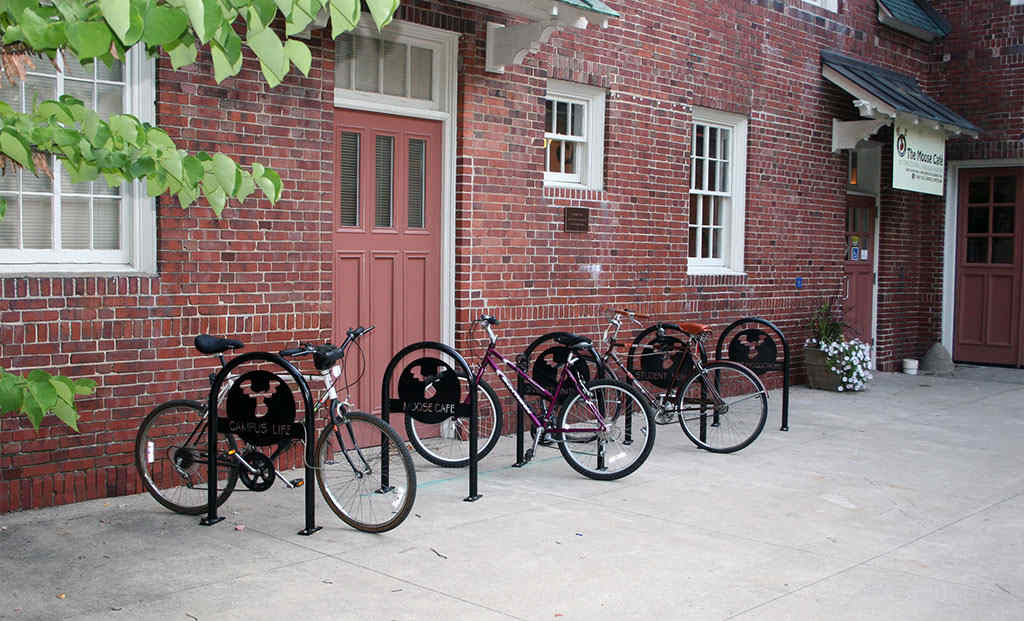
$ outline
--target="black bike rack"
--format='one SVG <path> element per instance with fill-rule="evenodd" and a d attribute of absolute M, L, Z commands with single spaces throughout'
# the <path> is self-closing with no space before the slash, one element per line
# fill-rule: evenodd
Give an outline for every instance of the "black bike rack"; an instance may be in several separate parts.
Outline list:
<path fill-rule="evenodd" d="M 782 413 L 781 430 L 788 431 L 790 372 L 791 359 L 789 345 L 782 332 L 776 325 L 765 319 L 753 317 L 745 317 L 734 322 L 723 330 L 718 340 L 715 355 L 716 359 L 722 359 L 722 350 L 727 337 L 737 327 L 748 324 L 756 324 L 766 327 L 776 335 L 782 346 L 783 354 L 782 360 L 778 361 L 778 349 L 771 334 L 759 328 L 747 328 L 737 333 L 729 342 L 727 359 L 745 366 L 759 375 L 769 371 L 781 371 L 783 375 Z"/>
<path fill-rule="evenodd" d="M 562 331 L 558 331 L 545 334 L 533 340 L 523 352 L 516 359 L 517 365 L 550 392 L 554 390 L 556 380 L 546 381 L 545 373 L 539 373 L 536 365 L 532 373 L 529 365 L 536 364 L 537 360 L 533 359 L 534 354 L 546 343 L 577 336 L 573 333 Z M 512 467 L 522 467 L 527 463 L 524 457 L 525 412 L 521 404 L 517 400 L 516 416 L 516 461 Z M 589 363 L 593 363 L 597 369 L 595 378 L 603 377 L 605 373 L 599 357 L 596 361 L 591 361 L 581 357 L 587 374 L 583 376 L 581 368 L 576 368 L 582 382 L 589 381 L 590 370 Z M 564 361 L 571 349 L 563 345 L 557 344 L 545 349 L 541 352 L 540 358 L 549 353 Z M 520 377 L 517 377 L 517 391 L 524 396 L 538 394 L 534 388 Z M 553 372 L 557 374 L 557 369 Z"/>
<path fill-rule="evenodd" d="M 224 365 L 213 381 L 208 400 L 208 511 L 206 517 L 201 519 L 200 525 L 210 526 L 224 519 L 217 515 L 217 469 L 218 395 L 229 374 L 236 368 L 251 361 L 267 362 L 279 366 L 290 375 L 300 389 L 305 409 L 304 433 L 305 437 L 304 459 L 305 469 L 305 528 L 297 533 L 308 537 L 320 529 L 315 523 L 315 499 L 312 481 L 316 473 L 312 465 L 315 460 L 315 442 L 314 409 L 312 395 L 301 373 L 289 362 L 277 354 L 266 352 L 250 352 L 236 357 Z"/>
<path fill-rule="evenodd" d="M 470 396 L 468 404 L 460 403 L 455 406 L 455 416 L 470 418 L 469 458 L 469 494 L 464 500 L 470 503 L 477 500 L 482 496 L 478 492 L 478 447 L 477 382 L 469 363 L 453 348 L 440 342 L 419 342 L 407 346 L 393 356 L 387 367 L 382 381 L 381 398 L 381 418 L 390 425 L 390 412 L 404 412 L 406 416 L 413 415 L 405 411 L 405 404 L 401 399 L 393 397 L 390 389 L 395 369 L 402 359 L 414 351 L 432 350 L 448 356 L 458 364 L 467 379 Z M 382 469 L 386 481 L 388 465 L 387 452 L 382 457 Z"/>

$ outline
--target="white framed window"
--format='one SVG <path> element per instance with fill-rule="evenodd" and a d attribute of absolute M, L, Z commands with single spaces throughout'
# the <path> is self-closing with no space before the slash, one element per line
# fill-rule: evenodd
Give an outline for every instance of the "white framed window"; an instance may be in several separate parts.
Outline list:
<path fill-rule="evenodd" d="M 832 12 L 838 12 L 838 0 L 802 0 L 806 3 L 821 7 Z"/>
<path fill-rule="evenodd" d="M 605 90 L 585 85 L 549 79 L 545 103 L 545 172 L 544 179 L 545 185 L 597 190 L 603 189 Z"/>
<path fill-rule="evenodd" d="M 695 107 L 693 111 L 688 232 L 688 273 L 743 273 L 747 119 L 742 116 Z"/>
<path fill-rule="evenodd" d="M 0 194 L 7 202 L 7 214 L 0 222 L 0 273 L 106 273 L 155 272 L 156 229 L 154 200 L 146 196 L 144 184 L 135 182 L 111 188 L 101 177 L 93 182 L 73 183 L 60 161 L 51 157 L 50 166 L 55 179 L 22 170 L 0 175 Z M 49 62 L 37 60 L 24 81 L 17 85 L 5 84 L 0 88 L 0 99 L 20 111 L 28 112 L 34 103 L 68 94 L 77 98 L 106 118 L 113 114 L 131 113 L 143 121 L 154 122 L 155 114 L 153 81 L 154 61 L 146 57 L 144 50 L 131 50 L 124 63 L 117 62 L 109 68 L 101 60 L 83 67 L 72 55 L 58 55 L 59 71 Z"/>
<path fill-rule="evenodd" d="M 355 29 L 340 36 L 335 42 L 334 101 L 335 106 L 386 112 L 407 113 L 414 110 L 417 115 L 443 112 L 448 98 L 448 69 L 446 60 L 450 54 L 449 42 L 458 35 L 429 27 L 395 20 L 380 32 L 366 14 Z"/>

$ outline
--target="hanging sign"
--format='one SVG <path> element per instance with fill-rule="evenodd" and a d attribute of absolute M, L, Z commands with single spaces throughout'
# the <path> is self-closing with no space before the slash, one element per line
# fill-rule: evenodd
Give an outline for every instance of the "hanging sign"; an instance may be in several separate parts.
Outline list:
<path fill-rule="evenodd" d="M 904 121 L 897 121 L 894 125 L 893 156 L 893 188 L 942 196 L 944 192 L 945 164 L 945 135 L 940 131 Z"/>

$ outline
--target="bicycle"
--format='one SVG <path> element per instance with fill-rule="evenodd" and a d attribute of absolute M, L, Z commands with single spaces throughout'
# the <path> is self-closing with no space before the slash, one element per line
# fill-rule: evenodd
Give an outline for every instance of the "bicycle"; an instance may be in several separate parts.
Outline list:
<path fill-rule="evenodd" d="M 492 316 L 483 315 L 474 322 L 484 327 L 490 342 L 476 370 L 474 379 L 487 395 L 493 395 L 493 390 L 482 381 L 487 369 L 493 370 L 509 392 L 523 408 L 539 431 L 534 437 L 533 446 L 526 451 L 525 460 L 533 459 L 540 438 L 545 435 L 558 446 L 563 457 L 572 468 L 585 476 L 600 480 L 614 480 L 632 473 L 646 460 L 653 446 L 655 427 L 652 414 L 645 400 L 633 388 L 614 380 L 601 379 L 585 383 L 580 381 L 572 369 L 579 352 L 593 349 L 592 341 L 585 338 L 567 334 L 563 344 L 571 350 L 567 362 L 560 367 L 554 392 L 549 392 L 513 361 L 500 353 L 496 347 L 497 338 L 491 327 L 500 323 Z M 515 388 L 498 363 L 508 366 L 546 402 L 537 413 L 527 402 L 523 394 Z M 409 433 L 409 440 L 415 450 L 434 463 L 445 461 L 445 457 L 434 451 L 414 433 Z M 500 402 L 494 397 L 492 402 L 498 421 L 502 417 Z M 564 389 L 571 396 L 566 400 L 559 399 Z"/>
<path fill-rule="evenodd" d="M 352 409 L 347 396 L 339 400 L 337 381 L 343 377 L 345 350 L 373 328 L 349 329 L 341 346 L 300 344 L 298 348 L 282 350 L 279 355 L 290 357 L 312 356 L 318 375 L 302 375 L 303 381 L 322 380 L 325 389 L 315 403 L 315 411 L 324 410 L 327 421 L 316 442 L 314 467 L 321 494 L 332 511 L 347 524 L 361 531 L 380 533 L 396 527 L 408 516 L 416 496 L 416 477 L 411 455 L 396 431 L 381 419 Z M 207 438 L 208 411 L 206 402 L 179 399 L 160 404 L 144 418 L 136 438 L 135 465 L 147 490 L 162 506 L 181 514 L 199 515 L 209 508 L 207 472 L 209 461 Z M 270 456 L 235 434 L 219 434 L 217 451 L 218 477 L 217 507 L 227 500 L 239 480 L 251 491 L 266 491 L 279 478 L 289 489 L 303 486 L 303 479 L 288 480 L 275 468 L 275 461 L 296 442 L 292 438 L 281 441 Z M 225 352 L 242 348 L 241 341 L 201 334 L 195 338 L 195 348 L 205 355 L 217 355 L 223 368 Z M 217 395 L 217 404 L 224 403 L 239 376 L 230 374 Z M 389 467 L 382 472 L 381 459 L 386 453 Z M 346 381 L 342 391 L 356 383 Z M 388 486 L 379 484 L 382 477 L 387 478 Z M 280 378 L 290 380 L 291 376 L 283 373 Z"/>
<path fill-rule="evenodd" d="M 767 418 L 767 391 L 758 377 L 743 365 L 730 361 L 719 360 L 708 362 L 704 341 L 710 333 L 710 326 L 697 323 L 684 323 L 675 327 L 687 338 L 686 342 L 666 334 L 664 323 L 647 329 L 632 342 L 628 356 L 628 364 L 624 364 L 615 349 L 623 345 L 617 339 L 623 315 L 639 326 L 645 325 L 637 319 L 647 317 L 628 310 L 614 309 L 602 338 L 607 350 L 600 358 L 602 370 L 610 376 L 617 378 L 623 373 L 626 383 L 638 390 L 655 411 L 654 420 L 660 426 L 678 421 L 684 433 L 697 447 L 716 453 L 731 453 L 743 449 L 755 440 L 763 429 Z M 636 369 L 635 360 L 644 360 L 643 366 L 651 371 L 638 379 Z M 654 331 L 658 336 L 650 343 L 642 343 L 643 339 Z M 651 384 L 652 390 L 645 386 L 645 382 Z"/>

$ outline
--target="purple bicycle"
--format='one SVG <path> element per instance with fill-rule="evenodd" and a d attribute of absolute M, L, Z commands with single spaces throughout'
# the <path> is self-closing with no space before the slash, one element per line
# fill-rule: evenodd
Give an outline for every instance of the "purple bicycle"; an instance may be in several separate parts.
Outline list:
<path fill-rule="evenodd" d="M 536 427 L 532 447 L 526 451 L 525 460 L 531 460 L 542 437 L 556 446 L 572 468 L 585 476 L 600 480 L 614 480 L 632 473 L 646 460 L 654 444 L 656 427 L 652 413 L 646 400 L 633 388 L 616 380 L 599 379 L 583 383 L 572 369 L 580 352 L 594 350 L 590 339 L 567 334 L 559 343 L 569 349 L 568 359 L 557 370 L 557 381 L 551 393 L 512 360 L 498 352 L 493 327 L 500 322 L 492 316 L 484 315 L 475 321 L 486 329 L 489 344 L 476 371 L 481 419 L 487 423 L 487 431 L 481 431 L 481 457 L 492 448 L 497 439 L 494 429 L 502 419 L 500 402 L 482 378 L 489 369 L 493 370 Z M 465 466 L 465 447 L 468 443 L 468 425 L 464 420 L 453 417 L 437 425 L 423 425 L 414 422 L 407 425 L 408 438 L 414 449 L 433 463 L 446 466 Z M 529 387 L 528 395 L 517 391 L 499 363 L 511 368 Z M 539 397 L 539 404 L 529 405 L 527 397 Z"/>

